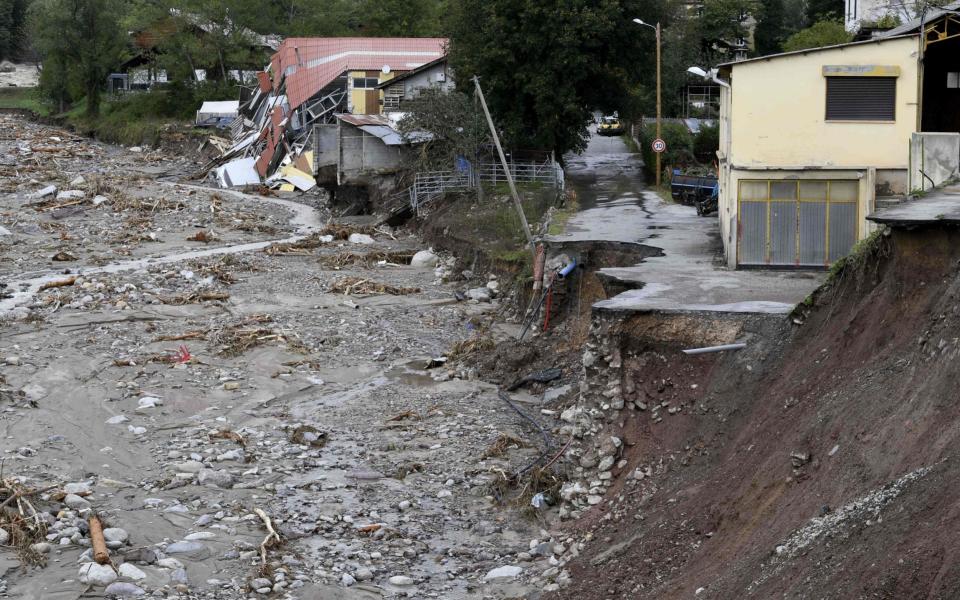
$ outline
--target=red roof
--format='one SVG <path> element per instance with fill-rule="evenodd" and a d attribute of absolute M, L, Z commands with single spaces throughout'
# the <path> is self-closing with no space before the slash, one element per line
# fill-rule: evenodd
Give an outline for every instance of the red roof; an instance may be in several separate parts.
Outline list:
<path fill-rule="evenodd" d="M 446 38 L 354 38 L 289 38 L 283 41 L 277 53 L 272 56 L 271 63 L 274 89 L 278 89 L 282 78 L 286 78 L 286 93 L 290 106 L 294 109 L 332 82 L 345 71 L 356 70 L 381 70 L 385 65 L 395 72 L 405 72 L 435 60 L 445 55 L 448 42 Z"/>

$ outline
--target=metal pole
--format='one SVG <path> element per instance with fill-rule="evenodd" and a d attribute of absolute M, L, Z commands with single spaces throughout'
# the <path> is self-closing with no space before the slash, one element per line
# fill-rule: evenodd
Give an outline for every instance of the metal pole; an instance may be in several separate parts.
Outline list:
<path fill-rule="evenodd" d="M 514 181 L 499 139 L 497 131 L 489 111 L 479 82 L 479 78 L 474 75 L 473 79 L 478 96 L 485 115 L 508 182 L 514 204 L 520 218 L 527 240 L 530 245 L 535 258 L 536 254 L 536 247 L 515 186 Z"/>
<path fill-rule="evenodd" d="M 659 21 L 656 26 L 656 62 L 657 108 L 656 135 L 657 139 L 661 139 L 661 38 L 661 27 Z M 661 165 L 661 152 L 656 152 L 656 186 L 658 189 L 661 185 L 662 170 Z"/>

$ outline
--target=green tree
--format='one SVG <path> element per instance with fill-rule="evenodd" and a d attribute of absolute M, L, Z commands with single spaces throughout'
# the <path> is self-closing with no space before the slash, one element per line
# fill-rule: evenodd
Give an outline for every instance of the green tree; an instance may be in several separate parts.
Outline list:
<path fill-rule="evenodd" d="M 416 146 L 419 151 L 415 157 L 415 168 L 419 170 L 449 170 L 457 157 L 464 157 L 478 165 L 481 149 L 492 142 L 488 124 L 476 99 L 466 91 L 472 89 L 464 82 L 462 91 L 445 92 L 435 88 L 423 89 L 415 100 L 404 102 L 402 109 L 406 116 L 399 122 L 399 128 L 405 135 L 415 138 L 424 132 L 430 133 L 431 140 Z"/>
<path fill-rule="evenodd" d="M 716 49 L 725 48 L 742 40 L 746 41 L 749 36 L 749 19 L 759 13 L 761 5 L 759 0 L 705 0 L 702 14 L 700 18 L 700 38 L 706 52 L 710 53 Z"/>
<path fill-rule="evenodd" d="M 787 37 L 785 20 L 786 12 L 784 0 L 762 0 L 754 35 L 755 52 L 759 55 L 766 55 L 779 52 L 783 43 Z"/>
<path fill-rule="evenodd" d="M 30 6 L 29 19 L 33 43 L 44 64 L 44 71 L 41 77 L 41 88 L 48 98 L 62 102 L 68 97 L 72 100 L 82 96 L 86 98 L 86 113 L 88 117 L 99 116 L 101 94 L 107 76 L 120 61 L 126 46 L 126 33 L 120 26 L 124 5 L 120 0 L 37 0 Z"/>
<path fill-rule="evenodd" d="M 507 144 L 515 147 L 551 149 L 558 153 L 585 148 L 591 109 L 618 109 L 631 97 L 639 94 L 634 86 L 649 87 L 655 65 L 653 32 L 632 23 L 634 17 L 668 25 L 670 3 L 664 0 L 455 0 L 450 8 L 451 63 L 462 87 L 475 75 L 479 76 L 490 108 L 498 125 L 506 134 Z"/>
<path fill-rule="evenodd" d="M 26 16 L 29 3 L 28 0 L 0 0 L 0 60 L 15 58 L 25 45 L 26 23 Z"/>
<path fill-rule="evenodd" d="M 844 17 L 844 0 L 807 0 L 806 15 L 807 23 L 811 24 L 815 24 L 820 21 L 842 21 Z"/>
<path fill-rule="evenodd" d="M 440 17 L 443 7 L 439 0 L 363 0 L 355 11 L 360 18 L 362 34 L 371 36 L 398 37 L 434 37 L 441 34 Z"/>
<path fill-rule="evenodd" d="M 793 51 L 845 43 L 852 40 L 852 35 L 845 30 L 842 23 L 833 21 L 820 21 L 811 26 L 792 35 L 783 44 L 784 51 Z"/>

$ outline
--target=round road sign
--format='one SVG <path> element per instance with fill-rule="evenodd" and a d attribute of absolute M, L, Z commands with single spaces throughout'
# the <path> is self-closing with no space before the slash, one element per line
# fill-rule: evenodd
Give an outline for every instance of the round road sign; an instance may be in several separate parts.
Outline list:
<path fill-rule="evenodd" d="M 652 147 L 653 151 L 657 153 L 663 153 L 666 149 L 666 144 L 664 140 L 660 138 L 656 138 L 652 143 Z"/>

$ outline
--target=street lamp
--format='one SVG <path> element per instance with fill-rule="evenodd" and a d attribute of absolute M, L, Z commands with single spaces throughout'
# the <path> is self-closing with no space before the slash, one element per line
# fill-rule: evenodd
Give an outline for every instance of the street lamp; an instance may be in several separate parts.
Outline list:
<path fill-rule="evenodd" d="M 655 26 L 647 23 L 638 18 L 634 18 L 633 22 L 639 25 L 649 27 L 655 31 L 656 37 L 656 92 L 657 104 L 656 135 L 657 139 L 661 139 L 661 120 L 662 116 L 661 107 L 661 27 L 659 21 Z M 659 188 L 661 184 L 661 153 L 656 151 L 656 186 Z"/>

